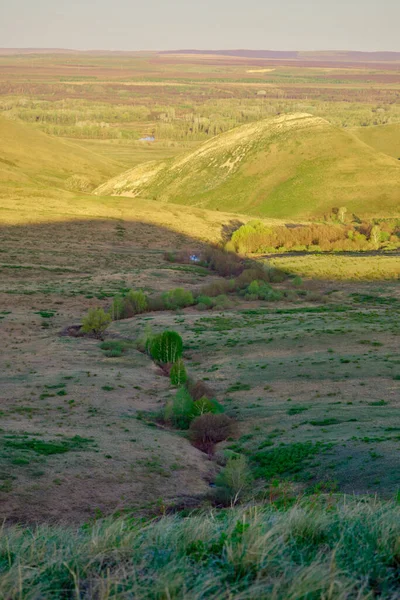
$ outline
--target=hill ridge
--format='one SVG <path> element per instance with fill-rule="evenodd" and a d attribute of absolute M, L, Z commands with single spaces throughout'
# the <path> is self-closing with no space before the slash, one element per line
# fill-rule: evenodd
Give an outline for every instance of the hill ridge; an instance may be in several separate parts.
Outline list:
<path fill-rule="evenodd" d="M 309 218 L 323 215 L 339 205 L 366 216 L 400 214 L 400 165 L 394 158 L 380 153 L 351 133 L 334 126 L 324 119 L 307 113 L 293 113 L 243 125 L 214 137 L 193 150 L 168 161 L 146 163 L 119 175 L 94 190 L 96 195 L 121 195 L 131 197 L 139 196 L 174 203 L 260 216 L 280 218 Z"/>

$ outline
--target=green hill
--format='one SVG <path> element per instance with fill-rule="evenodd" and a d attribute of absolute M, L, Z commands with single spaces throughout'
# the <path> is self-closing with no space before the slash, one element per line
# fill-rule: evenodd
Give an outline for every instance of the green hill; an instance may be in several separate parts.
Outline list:
<path fill-rule="evenodd" d="M 336 128 L 323 119 L 306 114 L 292 114 L 249 124 L 220 135 L 201 145 L 195 150 L 167 162 L 153 162 L 141 165 L 113 179 L 95 190 L 96 195 L 109 195 L 140 196 L 162 201 L 253 215 L 283 218 L 306 218 L 321 215 L 338 206 L 345 206 L 351 211 L 364 216 L 400 214 L 400 163 L 392 158 L 377 152 L 349 132 Z"/>
<path fill-rule="evenodd" d="M 57 187 L 64 187 L 88 192 L 101 182 L 117 173 L 121 168 L 118 163 L 84 149 L 78 145 L 68 141 L 49 136 L 37 130 L 32 126 L 1 118 L 0 123 L 0 184 L 5 185 L 26 184 L 30 185 L 35 184 Z"/>
<path fill-rule="evenodd" d="M 400 123 L 396 123 L 392 124 L 366 127 L 358 127 L 351 130 L 358 138 L 378 151 L 389 155 L 397 159 L 400 159 Z"/>

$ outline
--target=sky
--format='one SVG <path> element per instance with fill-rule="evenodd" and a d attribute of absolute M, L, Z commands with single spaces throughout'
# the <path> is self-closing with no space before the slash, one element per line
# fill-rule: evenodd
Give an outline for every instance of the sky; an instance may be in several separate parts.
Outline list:
<path fill-rule="evenodd" d="M 0 0 L 0 47 L 27 48 L 55 48 L 129 50 L 215 49 L 328 50 L 400 51 L 400 0 L 139 0 Z"/>

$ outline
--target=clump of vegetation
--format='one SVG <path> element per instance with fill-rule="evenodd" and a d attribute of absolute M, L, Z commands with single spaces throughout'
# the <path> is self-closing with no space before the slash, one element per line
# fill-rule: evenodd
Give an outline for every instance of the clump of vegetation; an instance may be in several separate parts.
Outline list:
<path fill-rule="evenodd" d="M 164 302 L 166 308 L 171 310 L 175 310 L 179 308 L 184 308 L 193 305 L 194 301 L 193 294 L 189 291 L 182 288 L 176 288 L 171 290 L 163 295 Z"/>
<path fill-rule="evenodd" d="M 193 408 L 193 412 L 194 416 L 200 416 L 207 413 L 220 414 L 224 412 L 224 407 L 214 399 L 210 399 L 206 397 L 203 397 L 198 400 L 194 401 Z"/>
<path fill-rule="evenodd" d="M 65 598 L 85 597 L 88 591 L 116 590 L 121 600 L 129 597 L 133 587 L 137 598 L 166 598 L 199 600 L 204 597 L 205 584 L 222 600 L 229 598 L 331 598 L 337 600 L 360 598 L 395 599 L 398 594 L 398 541 L 400 534 L 400 508 L 394 501 L 384 503 L 348 498 L 327 505 L 305 499 L 293 506 L 279 510 L 273 505 L 221 511 L 217 519 L 214 511 L 183 518 L 179 515 L 169 515 L 149 521 L 127 518 L 95 520 L 84 527 L 39 525 L 34 528 L 25 528 L 18 525 L 5 525 L 2 534 L 4 551 L 7 557 L 0 576 L 0 589 L 4 598 L 28 597 L 59 598 L 61 589 Z"/>
<path fill-rule="evenodd" d="M 172 385 L 180 387 L 186 383 L 187 379 L 187 374 L 186 369 L 184 363 L 182 359 L 178 359 L 172 366 L 170 372 L 170 378 Z"/>
<path fill-rule="evenodd" d="M 123 352 L 127 349 L 127 343 L 119 340 L 109 340 L 101 343 L 100 346 L 101 350 L 103 350 L 106 357 L 112 358 L 116 358 L 122 356 Z"/>
<path fill-rule="evenodd" d="M 88 315 L 83 319 L 82 326 L 82 332 L 92 335 L 101 339 L 111 322 L 111 315 L 107 313 L 101 308 L 93 308 L 88 310 Z"/>
<path fill-rule="evenodd" d="M 245 288 L 244 293 L 244 298 L 247 300 L 255 300 L 276 301 L 280 300 L 283 296 L 282 292 L 273 289 L 271 285 L 263 281 L 254 280 Z"/>
<path fill-rule="evenodd" d="M 125 305 L 124 307 L 127 318 L 139 314 L 146 312 L 148 305 L 147 298 L 145 294 L 142 290 L 130 290 L 125 298 Z"/>
<path fill-rule="evenodd" d="M 350 223 L 345 223 L 346 208 L 342 207 L 326 217 L 334 222 L 319 223 L 297 226 L 272 226 L 256 220 L 248 222 L 234 232 L 229 243 L 229 248 L 241 254 L 252 253 L 267 253 L 293 251 L 301 252 L 352 251 L 358 251 L 385 248 L 395 248 L 400 246 L 400 231 L 398 222 L 394 220 L 385 220 L 381 222 L 360 222 L 357 218 Z"/>
<path fill-rule="evenodd" d="M 193 400 L 185 387 L 181 387 L 176 393 L 171 403 L 168 403 L 166 407 L 164 417 L 167 422 L 171 422 L 176 428 L 185 430 L 189 428 L 190 424 L 194 417 L 193 410 Z"/>
<path fill-rule="evenodd" d="M 183 351 L 183 343 L 182 339 L 178 333 L 174 331 L 164 331 L 164 332 L 152 338 L 149 345 L 149 352 L 153 360 L 165 364 L 173 364 L 177 362 L 177 360 L 181 358 Z"/>
<path fill-rule="evenodd" d="M 211 399 L 215 398 L 215 393 L 213 389 L 203 381 L 199 380 L 196 381 L 192 379 L 188 379 L 186 385 L 188 389 L 190 394 L 194 401 L 200 400 L 202 398 L 206 398 Z"/>
<path fill-rule="evenodd" d="M 213 451 L 215 444 L 225 440 L 231 436 L 233 432 L 233 421 L 227 414 L 220 414 L 206 413 L 194 419 L 190 425 L 190 436 L 194 445 L 203 451 L 210 453 Z"/>
<path fill-rule="evenodd" d="M 216 497 L 218 501 L 225 505 L 235 505 L 242 500 L 248 491 L 252 480 L 252 475 L 246 457 L 243 455 L 234 455 L 229 458 L 225 466 L 216 479 Z"/>

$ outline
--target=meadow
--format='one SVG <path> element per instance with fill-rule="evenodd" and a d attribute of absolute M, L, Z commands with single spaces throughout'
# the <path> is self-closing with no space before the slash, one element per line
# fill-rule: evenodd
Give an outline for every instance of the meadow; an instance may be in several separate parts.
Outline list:
<path fill-rule="evenodd" d="M 171 164 L 202 152 L 203 144 L 235 127 L 304 112 L 327 123 L 332 139 L 349 140 L 371 163 L 376 157 L 396 174 L 399 118 L 400 63 L 259 58 L 154 54 L 43 54 L 0 55 L 0 302 L 1 352 L 0 513 L 4 523 L 0 537 L 0 596 L 9 600 L 63 599 L 80 600 L 273 598 L 294 600 L 398 598 L 399 581 L 400 308 L 398 236 L 400 213 L 395 194 L 386 214 L 381 202 L 371 200 L 368 222 L 348 211 L 343 224 L 330 210 L 344 202 L 326 203 L 329 219 L 313 217 L 315 226 L 365 232 L 362 251 L 245 252 L 232 246 L 237 230 L 254 220 L 253 206 L 226 204 L 220 209 L 138 196 L 93 195 L 93 191 L 150 160 Z M 310 226 L 305 212 L 282 212 L 256 215 L 263 228 L 282 231 Z M 154 344 L 168 330 L 183 343 L 175 371 Z M 93 308 L 111 315 L 103 330 L 84 333 L 81 328 Z M 292 160 L 300 144 L 288 138 L 285 160 Z M 198 422 L 214 424 L 214 431 L 199 430 Z M 374 248 L 373 230 L 381 235 L 379 249 Z"/>

